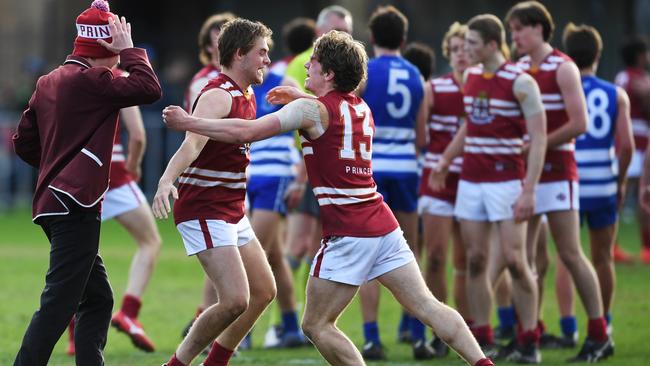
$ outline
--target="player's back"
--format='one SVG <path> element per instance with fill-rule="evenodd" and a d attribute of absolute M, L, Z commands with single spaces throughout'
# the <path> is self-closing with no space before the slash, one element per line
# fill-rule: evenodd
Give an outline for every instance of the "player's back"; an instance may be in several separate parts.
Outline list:
<path fill-rule="evenodd" d="M 650 134 L 650 123 L 647 116 L 644 112 L 643 108 L 643 101 L 633 88 L 634 84 L 650 77 L 645 70 L 631 67 L 629 67 L 617 73 L 615 80 L 615 84 L 626 91 L 630 100 L 630 115 L 632 120 L 632 124 L 635 143 L 635 147 L 637 151 L 645 151 L 648 144 L 648 137 Z"/>
<path fill-rule="evenodd" d="M 618 171 L 614 146 L 615 142 L 616 121 L 618 113 L 617 90 L 615 85 L 594 76 L 582 76 L 582 83 L 586 99 L 588 112 L 588 130 L 576 140 L 576 158 L 580 183 L 580 208 L 588 210 L 616 202 L 617 182 Z"/>
<path fill-rule="evenodd" d="M 416 67 L 400 56 L 388 55 L 383 55 L 368 61 L 368 78 L 363 97 L 372 112 L 375 121 L 376 131 L 373 141 L 374 148 L 373 165 L 375 174 L 397 174 L 404 173 L 417 174 L 415 139 L 415 125 L 419 107 L 423 97 L 423 87 L 420 74 Z"/>
<path fill-rule="evenodd" d="M 366 103 L 361 99 L 351 94 L 333 91 L 317 99 L 326 106 L 329 117 L 329 124 L 323 135 L 313 140 L 301 132 L 301 139 L 304 157 L 310 183 L 320 206 L 324 237 L 333 236 L 373 237 L 384 235 L 396 229 L 398 224 L 390 210 L 383 200 L 372 177 L 372 141 L 374 127 L 372 115 Z"/>

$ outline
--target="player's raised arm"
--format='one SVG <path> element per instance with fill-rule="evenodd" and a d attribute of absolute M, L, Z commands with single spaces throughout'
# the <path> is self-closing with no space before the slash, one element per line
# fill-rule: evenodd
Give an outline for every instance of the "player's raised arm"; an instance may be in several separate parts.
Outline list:
<path fill-rule="evenodd" d="M 541 175 L 547 143 L 546 126 L 546 116 L 541 99 L 541 94 L 538 85 L 530 75 L 523 74 L 518 77 L 513 86 L 514 95 L 519 101 L 526 123 L 527 130 L 530 137 L 530 146 L 527 160 L 526 171 L 526 175 L 521 196 L 515 204 L 515 220 L 522 221 L 527 219 L 534 214 L 534 206 L 535 188 Z"/>
<path fill-rule="evenodd" d="M 163 118 L 169 127 L 179 130 L 193 132 L 221 142 L 236 143 L 246 143 L 265 139 L 278 134 L 298 129 L 309 130 L 313 128 L 317 130 L 324 130 L 322 126 L 322 117 L 326 116 L 325 107 L 319 102 L 313 99 L 301 98 L 288 104 L 278 111 L 264 116 L 253 121 L 234 118 L 230 119 L 212 119 L 190 116 L 181 108 L 177 106 L 168 106 L 163 111 Z"/>

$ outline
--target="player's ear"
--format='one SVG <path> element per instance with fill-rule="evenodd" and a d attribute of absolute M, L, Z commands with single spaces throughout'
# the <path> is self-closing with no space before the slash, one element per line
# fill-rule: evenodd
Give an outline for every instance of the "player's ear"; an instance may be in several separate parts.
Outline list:
<path fill-rule="evenodd" d="M 333 81 L 335 76 L 335 73 L 331 70 L 328 71 L 323 73 L 323 75 L 327 81 Z"/>

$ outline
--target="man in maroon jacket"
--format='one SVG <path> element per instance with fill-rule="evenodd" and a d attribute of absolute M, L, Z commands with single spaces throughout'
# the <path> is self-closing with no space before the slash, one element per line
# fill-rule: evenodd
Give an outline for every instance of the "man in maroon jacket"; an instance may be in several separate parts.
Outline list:
<path fill-rule="evenodd" d="M 46 365 L 54 346 L 72 317 L 76 312 L 76 364 L 85 366 L 103 365 L 103 355 L 113 302 L 112 292 L 102 260 L 98 254 L 101 201 L 107 188 L 113 141 L 119 110 L 124 107 L 152 103 L 161 97 L 161 88 L 143 49 L 133 48 L 130 24 L 109 12 L 108 3 L 101 0 L 96 1 L 76 19 L 78 34 L 74 44 L 74 51 L 61 66 L 38 80 L 36 88 L 22 117 L 13 141 L 16 154 L 38 170 L 39 174 L 33 202 L 33 220 L 42 227 L 51 244 L 50 263 L 40 301 L 40 308 L 35 312 L 25 334 L 14 365 Z M 111 69 L 119 61 L 130 76 L 114 78 Z"/>

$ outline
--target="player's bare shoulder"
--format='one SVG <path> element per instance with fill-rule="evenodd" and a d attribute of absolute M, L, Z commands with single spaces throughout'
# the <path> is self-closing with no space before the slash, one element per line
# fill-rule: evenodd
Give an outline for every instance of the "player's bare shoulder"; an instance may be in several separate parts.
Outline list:
<path fill-rule="evenodd" d="M 192 114 L 197 117 L 220 118 L 227 116 L 230 113 L 233 101 L 233 96 L 226 90 L 219 88 L 214 88 L 204 92 L 204 93 L 200 95 L 196 103 L 196 106 Z"/>

